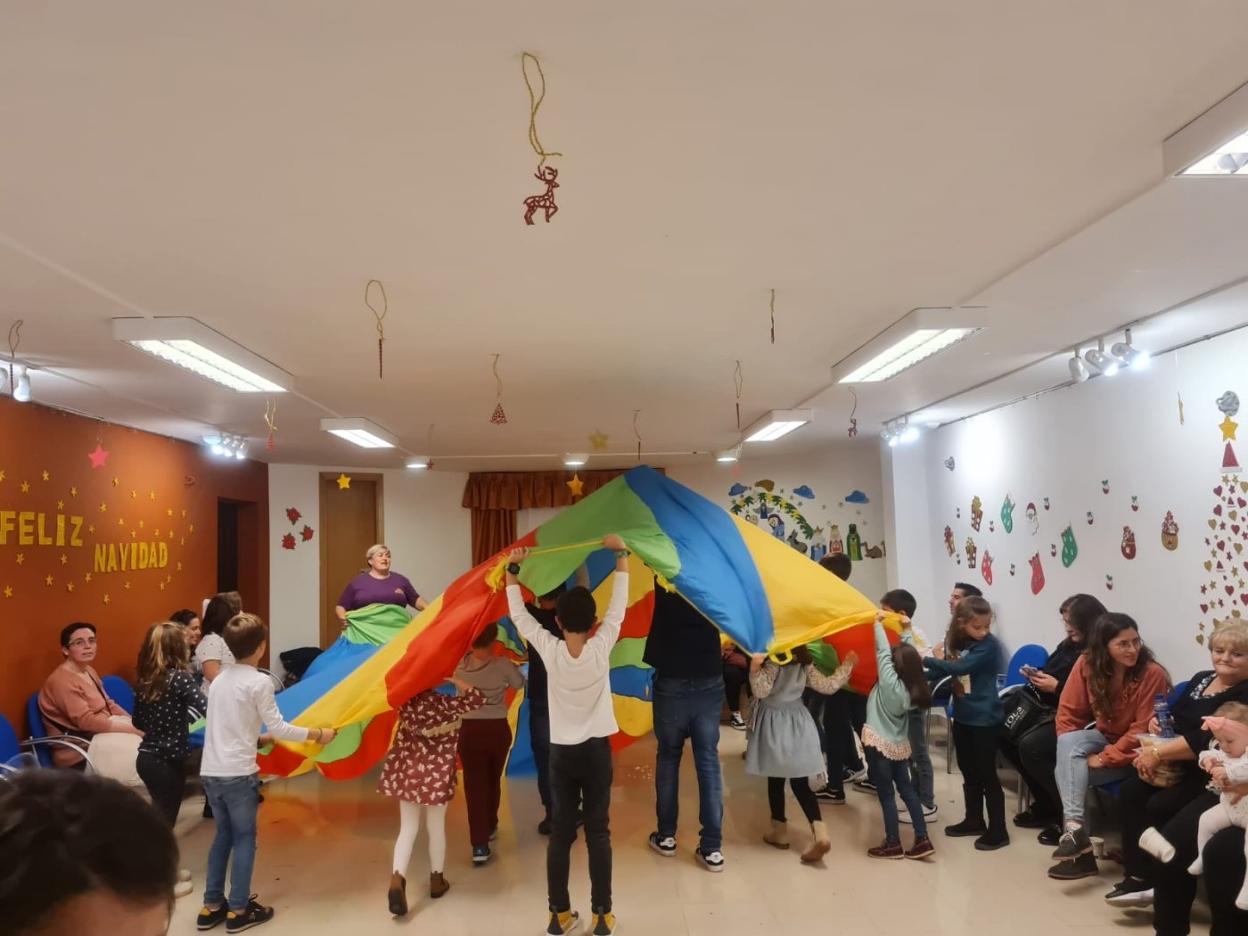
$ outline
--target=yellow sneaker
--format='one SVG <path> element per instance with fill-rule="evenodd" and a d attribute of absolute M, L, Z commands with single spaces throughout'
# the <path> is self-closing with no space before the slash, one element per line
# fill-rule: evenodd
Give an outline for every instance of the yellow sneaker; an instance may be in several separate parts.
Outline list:
<path fill-rule="evenodd" d="M 595 915 L 595 924 L 593 930 L 593 936 L 613 936 L 616 928 L 616 919 L 613 913 L 609 912 L 605 913 L 600 913 Z"/>
<path fill-rule="evenodd" d="M 546 932 L 547 936 L 565 936 L 575 930 L 579 921 L 579 914 L 575 911 L 552 912 Z"/>

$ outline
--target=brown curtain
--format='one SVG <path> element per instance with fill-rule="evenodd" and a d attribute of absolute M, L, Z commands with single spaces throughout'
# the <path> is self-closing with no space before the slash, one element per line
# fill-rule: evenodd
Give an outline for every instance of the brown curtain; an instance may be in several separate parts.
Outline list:
<path fill-rule="evenodd" d="M 472 508 L 471 513 L 471 541 L 474 567 L 485 561 L 515 541 L 516 537 L 516 511 L 512 510 Z"/>
<path fill-rule="evenodd" d="M 471 510 L 472 547 L 474 564 L 482 563 L 516 540 L 516 511 L 521 509 L 565 507 L 576 501 L 567 485 L 575 473 L 571 471 L 537 471 L 533 472 L 486 472 L 469 474 L 461 505 Z M 588 496 L 628 470 L 626 469 L 575 471 L 583 483 L 583 496 Z"/>

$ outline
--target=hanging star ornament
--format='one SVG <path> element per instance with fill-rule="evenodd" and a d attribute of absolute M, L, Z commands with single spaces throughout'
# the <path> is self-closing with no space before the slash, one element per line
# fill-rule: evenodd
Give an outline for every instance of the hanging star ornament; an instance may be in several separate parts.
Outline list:
<path fill-rule="evenodd" d="M 566 482 L 566 484 L 573 498 L 579 498 L 583 496 L 583 492 L 584 482 L 580 479 L 578 474 L 574 474 L 573 478 Z"/>
<path fill-rule="evenodd" d="M 1219 427 L 1222 432 L 1224 441 L 1232 441 L 1236 440 L 1236 431 L 1239 425 L 1232 420 L 1229 413 L 1219 425 Z"/>
<path fill-rule="evenodd" d="M 352 478 L 344 474 L 340 474 L 336 480 L 339 490 L 346 490 L 350 488 Z"/>
<path fill-rule="evenodd" d="M 592 451 L 598 452 L 607 450 L 609 440 L 607 435 L 596 429 L 593 433 L 589 434 L 588 439 Z"/>
<path fill-rule="evenodd" d="M 92 469 L 98 469 L 105 466 L 110 453 L 104 449 L 101 443 L 97 442 L 95 449 L 86 456 L 90 460 Z"/>

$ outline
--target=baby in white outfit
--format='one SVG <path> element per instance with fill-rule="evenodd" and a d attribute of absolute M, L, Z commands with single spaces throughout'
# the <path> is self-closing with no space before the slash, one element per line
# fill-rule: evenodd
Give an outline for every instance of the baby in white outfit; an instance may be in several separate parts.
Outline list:
<path fill-rule="evenodd" d="M 1205 811 L 1198 820 L 1197 858 L 1188 868 L 1190 875 L 1199 876 L 1203 871 L 1202 852 L 1209 841 L 1217 832 L 1233 826 L 1248 830 L 1248 795 L 1234 802 L 1235 796 L 1224 787 L 1248 783 L 1248 706 L 1237 703 L 1228 703 L 1218 708 L 1216 716 L 1205 718 L 1204 727 L 1211 731 L 1219 747 L 1202 752 L 1198 759 L 1199 766 L 1211 775 L 1211 787 L 1222 790 L 1219 803 Z M 1175 849 L 1156 828 L 1150 828 L 1141 835 L 1140 846 L 1166 864 L 1174 859 Z M 1246 879 L 1236 900 L 1237 908 L 1248 910 L 1248 879 Z M 1248 836 L 1244 849 L 1248 856 Z"/>

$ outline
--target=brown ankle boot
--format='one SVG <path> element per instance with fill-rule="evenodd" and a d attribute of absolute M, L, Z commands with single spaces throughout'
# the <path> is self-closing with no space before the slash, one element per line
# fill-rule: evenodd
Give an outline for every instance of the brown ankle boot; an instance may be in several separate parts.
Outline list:
<path fill-rule="evenodd" d="M 405 878 L 395 870 L 391 876 L 388 894 L 389 910 L 393 916 L 405 916 L 408 911 L 405 889 L 406 885 Z"/>
<path fill-rule="evenodd" d="M 430 896 L 435 899 L 443 896 L 450 888 L 450 884 L 446 880 L 442 872 L 432 872 L 430 875 Z"/>

